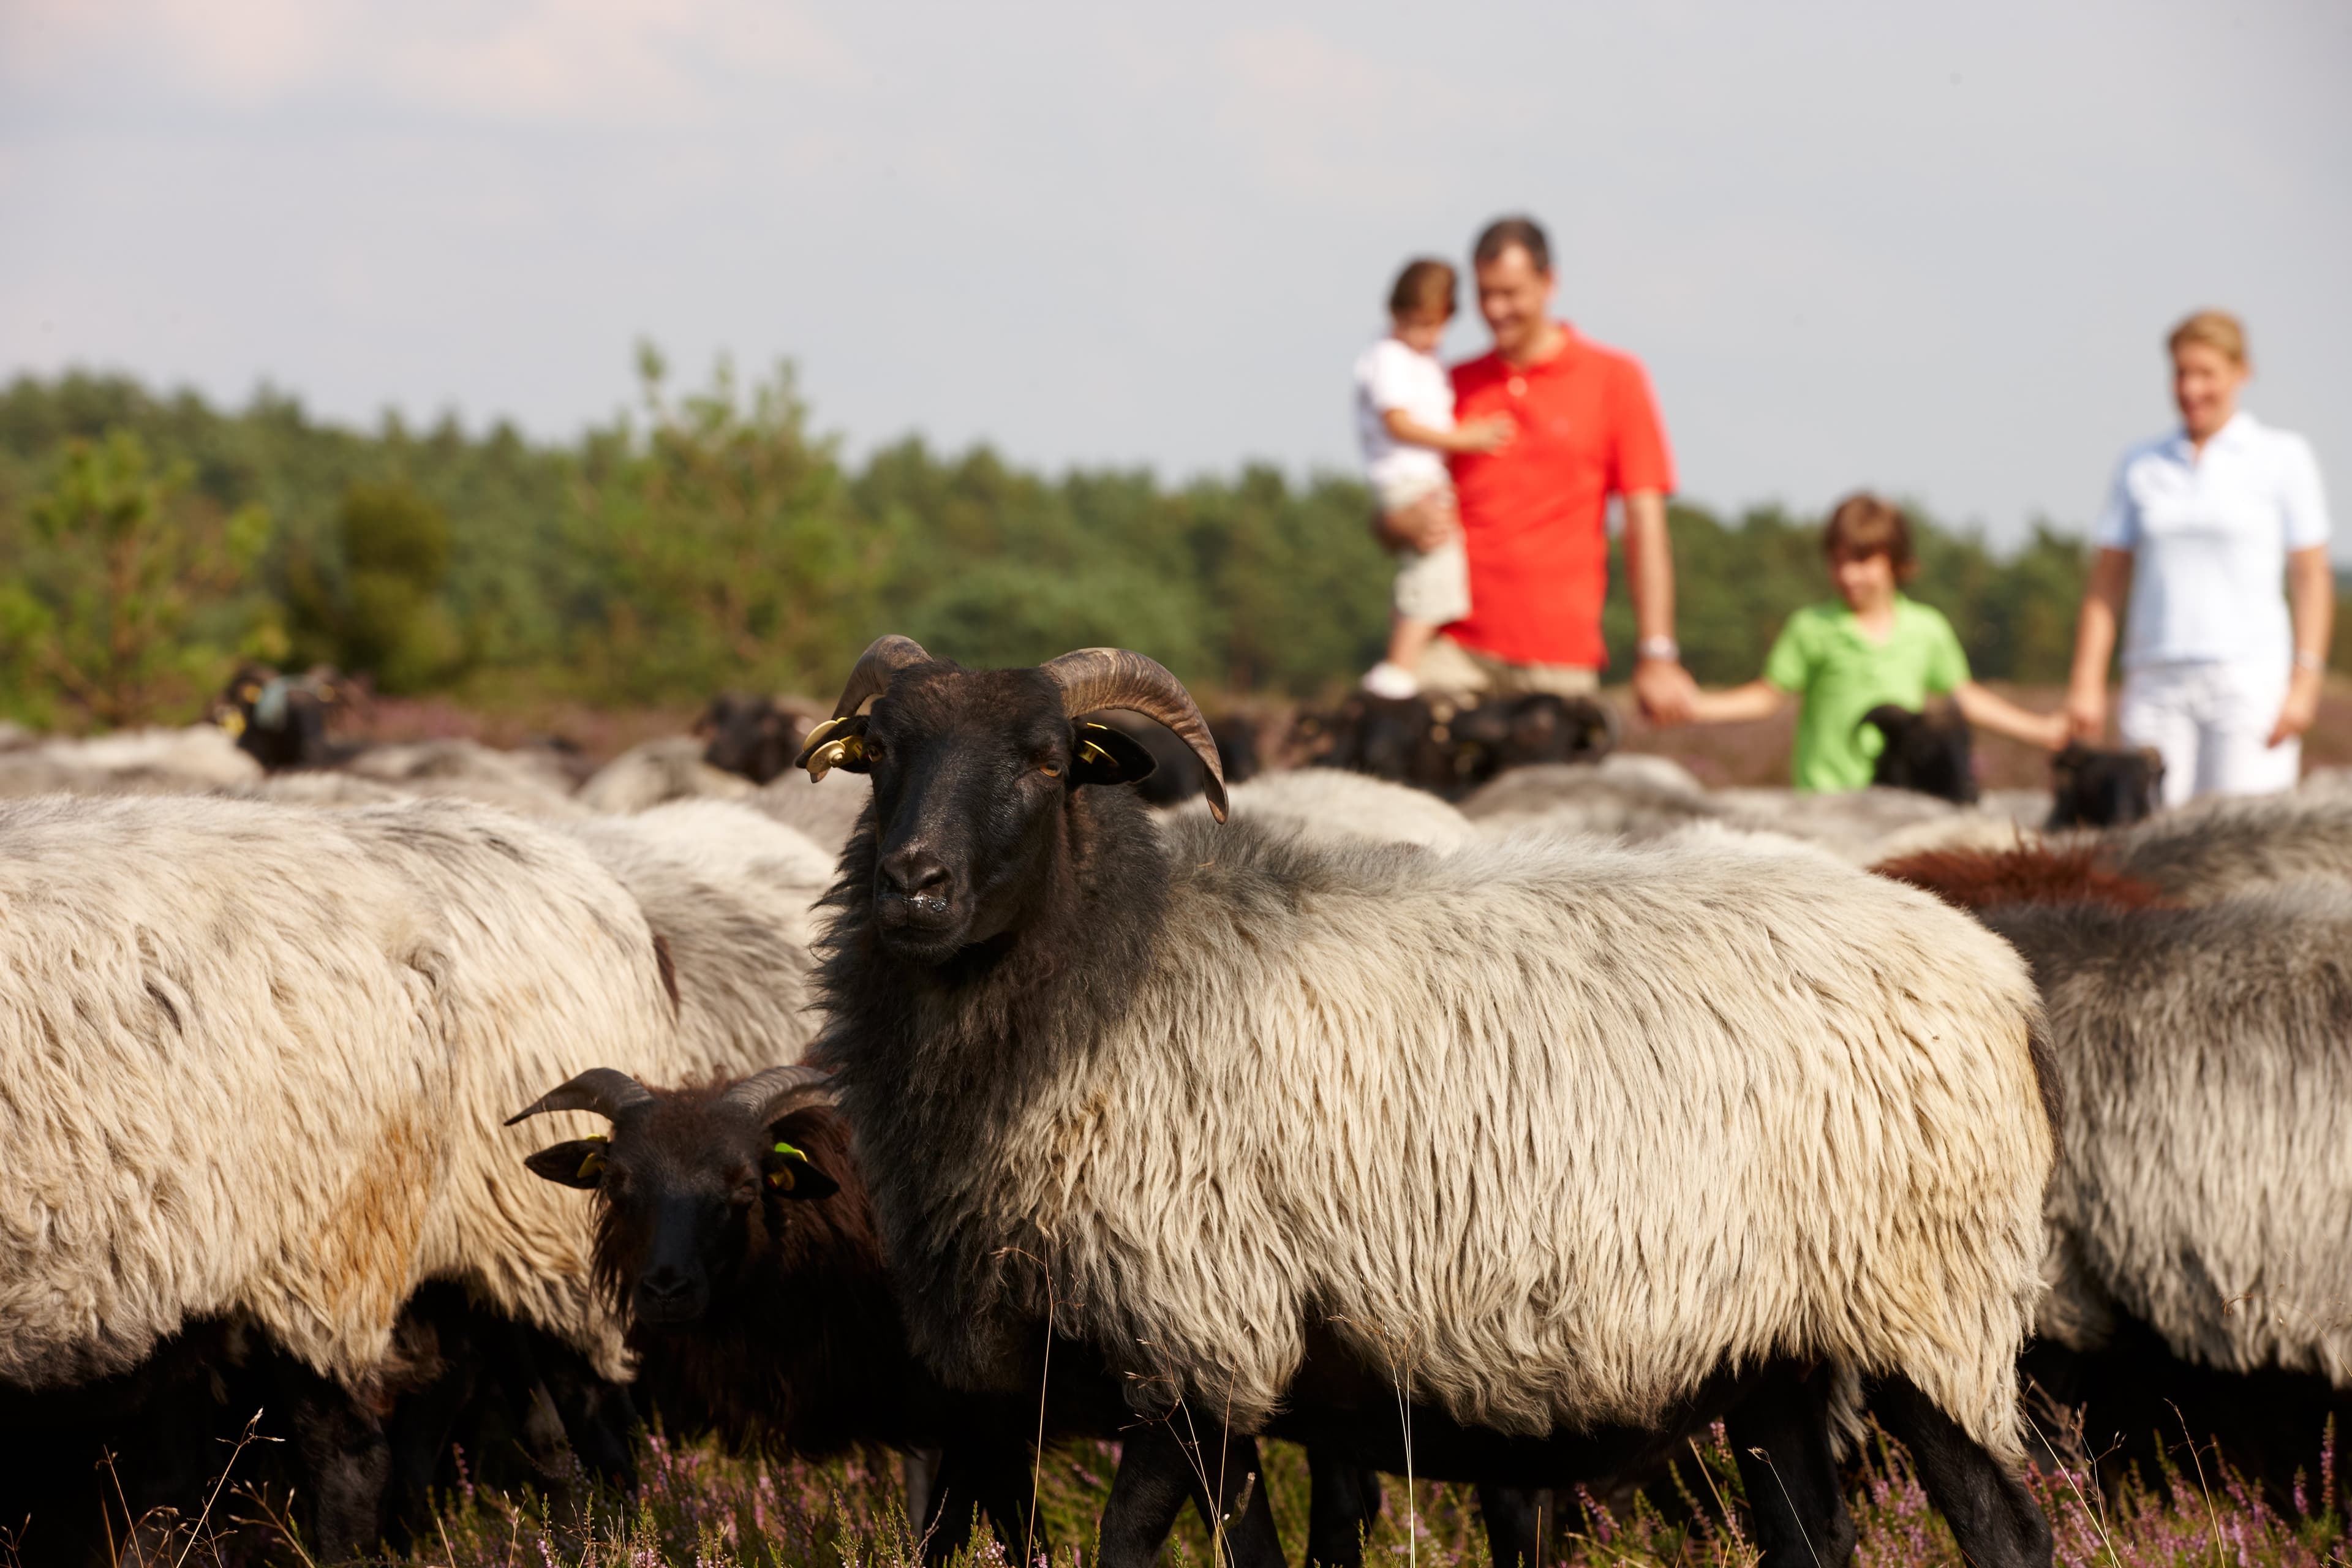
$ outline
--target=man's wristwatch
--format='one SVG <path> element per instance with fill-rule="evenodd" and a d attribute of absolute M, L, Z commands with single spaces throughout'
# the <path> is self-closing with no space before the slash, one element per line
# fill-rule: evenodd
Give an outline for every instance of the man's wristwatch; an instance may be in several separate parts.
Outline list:
<path fill-rule="evenodd" d="M 1652 637 L 1640 639 L 1636 646 L 1637 658 L 1645 660 L 1659 660 L 1671 663 L 1679 661 L 1679 645 L 1672 637 Z"/>

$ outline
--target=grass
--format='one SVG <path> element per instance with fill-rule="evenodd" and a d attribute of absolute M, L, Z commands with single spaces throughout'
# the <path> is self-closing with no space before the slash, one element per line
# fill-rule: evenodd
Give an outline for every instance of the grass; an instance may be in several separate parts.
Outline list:
<path fill-rule="evenodd" d="M 736 1458 L 706 1444 L 675 1444 L 653 1435 L 643 1442 L 641 1488 L 631 1497 L 574 1485 L 565 1504 L 457 1485 L 409 1552 L 390 1561 L 415 1568 L 917 1568 L 922 1552 L 900 1510 L 897 1463 L 879 1454 L 819 1464 Z M 2102 1495 L 2078 1438 L 2047 1428 L 2028 1480 L 2053 1523 L 2058 1563 L 2093 1568 L 2352 1568 L 2330 1432 L 2282 1512 L 2209 1453 L 2175 1446 L 2178 1462 Z M 1742 1497 L 1738 1469 L 1719 1431 L 1696 1445 L 1668 1483 L 1651 1489 L 1665 1506 L 1644 1500 L 1613 1512 L 1582 1493 L 1560 1498 L 1564 1562 L 1571 1568 L 1751 1568 L 1757 1553 L 1741 1528 Z M 1864 1568 L 1942 1568 L 1962 1560 L 1902 1450 L 1881 1436 L 1853 1470 L 1850 1498 Z M 1477 1513 L 1467 1487 L 1384 1479 L 1384 1509 L 1368 1541 L 1368 1568 L 1490 1568 Z M 144 1567 L 262 1560 L 309 1564 L 313 1561 L 284 1529 L 285 1500 L 232 1484 L 218 1510 L 124 1557 Z M 1045 1462 L 1039 1525 L 1054 1544 L 1052 1568 L 1082 1568 L 1118 1455 L 1115 1444 L 1083 1444 L 1054 1452 Z M 1293 1561 L 1306 1534 L 1308 1487 L 1304 1452 L 1290 1444 L 1266 1444 L 1265 1486 Z M 1207 1568 L 1210 1542 L 1189 1510 L 1162 1560 L 1181 1568 Z M 982 1532 L 958 1552 L 955 1568 L 1010 1568 L 1004 1553 Z"/>

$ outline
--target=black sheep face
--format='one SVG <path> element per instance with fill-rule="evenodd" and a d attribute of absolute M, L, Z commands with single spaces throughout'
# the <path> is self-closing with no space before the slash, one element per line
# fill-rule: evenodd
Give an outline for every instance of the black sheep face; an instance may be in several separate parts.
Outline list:
<path fill-rule="evenodd" d="M 902 673 L 863 719 L 847 720 L 841 733 L 857 737 L 859 755 L 838 765 L 872 775 L 876 837 L 871 889 L 877 938 L 887 952 L 916 963 L 935 963 L 1021 927 L 1051 902 L 1065 882 L 1073 851 L 1073 812 L 1079 792 L 1090 786 L 1139 782 L 1151 775 L 1155 763 L 1149 751 L 1117 729 L 1064 716 L 1060 688 L 1041 669 L 979 670 L 930 667 Z"/>
<path fill-rule="evenodd" d="M 1916 791 L 1963 805 L 1976 802 L 1979 792 L 1973 771 L 1971 732 L 1965 720 L 1956 711 L 1921 713 L 1888 704 L 1872 709 L 1860 722 L 1878 728 L 1885 742 L 1874 766 L 1873 784 Z"/>
<path fill-rule="evenodd" d="M 594 1270 L 602 1286 L 642 1324 L 674 1327 L 698 1321 L 760 1256 L 776 1247 L 792 1224 L 785 1205 L 832 1196 L 838 1186 L 793 1138 L 790 1116 L 765 1126 L 711 1090 L 673 1090 L 621 1111 L 609 1136 L 562 1142 L 527 1157 L 526 1165 L 543 1179 L 597 1194 L 599 1212 Z"/>
<path fill-rule="evenodd" d="M 695 733 L 708 737 L 703 760 L 708 765 L 764 785 L 781 775 L 790 765 L 803 738 L 800 725 L 771 698 L 729 691 L 715 697 L 695 726 Z"/>
<path fill-rule="evenodd" d="M 2053 803 L 2050 828 L 2118 826 L 2137 822 L 2154 815 L 2160 808 L 2164 764 L 2161 754 L 2153 748 L 2114 750 L 2093 748 L 2075 741 L 2053 758 Z"/>

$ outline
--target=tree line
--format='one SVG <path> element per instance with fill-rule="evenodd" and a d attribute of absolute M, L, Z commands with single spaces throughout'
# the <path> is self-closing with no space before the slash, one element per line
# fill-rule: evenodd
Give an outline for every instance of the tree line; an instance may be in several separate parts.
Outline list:
<path fill-rule="evenodd" d="M 702 388 L 680 392 L 650 349 L 640 352 L 637 406 L 571 443 L 532 442 L 504 423 L 473 433 L 449 419 L 420 431 L 390 416 L 372 433 L 313 420 L 294 398 L 264 390 L 235 412 L 116 376 L 19 377 L 0 396 L 0 706 L 19 721 L 81 729 L 190 719 L 238 658 L 364 671 L 387 693 L 442 693 L 488 708 L 558 698 L 609 705 L 692 705 L 723 686 L 824 692 L 873 635 L 897 629 L 967 663 L 1024 664 L 1075 647 L 1113 643 L 1149 652 L 1200 688 L 1319 700 L 1336 695 L 1381 654 L 1391 568 L 1369 536 L 1370 497 L 1353 477 L 1290 478 L 1269 465 L 1171 485 L 1143 469 L 1024 470 L 983 447 L 947 455 L 911 437 L 853 464 L 812 424 L 789 367 L 742 384 L 723 363 Z M 1764 507 L 1730 519 L 1679 503 L 1672 510 L 1685 658 L 1703 683 L 1750 679 L 1786 616 L 1830 593 L 1814 520 Z M 1915 512 L 1922 569 L 1914 594 L 1949 615 L 1980 679 L 2063 680 L 2085 562 L 2080 540 L 2043 525 L 2010 553 Z M 1633 627 L 1615 572 L 1605 625 L 1614 668 L 1627 668 Z"/>

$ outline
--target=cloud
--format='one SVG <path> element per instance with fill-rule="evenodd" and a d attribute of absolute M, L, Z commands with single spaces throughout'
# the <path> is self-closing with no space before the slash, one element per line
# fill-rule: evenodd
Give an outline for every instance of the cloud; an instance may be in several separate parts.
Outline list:
<path fill-rule="evenodd" d="M 702 123 L 782 84 L 853 86 L 867 79 L 850 51 L 804 7 L 763 0 L 417 0 L 392 8 L 339 0 L 20 0 L 0 18 L 0 78 L 36 92 L 63 79 L 109 74 L 212 106 L 255 110 L 288 101 L 372 101 L 418 112 L 571 128 Z"/>

